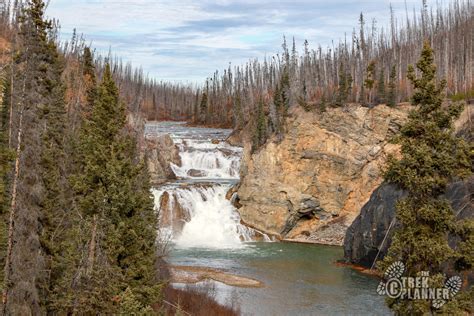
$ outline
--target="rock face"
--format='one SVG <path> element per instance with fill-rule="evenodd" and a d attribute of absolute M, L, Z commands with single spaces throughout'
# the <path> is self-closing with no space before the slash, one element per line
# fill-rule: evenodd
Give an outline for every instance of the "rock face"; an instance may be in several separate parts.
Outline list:
<path fill-rule="evenodd" d="M 186 222 L 190 221 L 190 215 L 177 200 L 176 196 L 170 196 L 169 192 L 164 192 L 161 198 L 160 203 L 160 212 L 161 216 L 160 221 L 160 226 L 164 227 L 168 227 L 172 229 L 176 234 L 180 234 Z"/>
<path fill-rule="evenodd" d="M 335 244 L 341 244 L 347 227 L 357 215 L 360 209 L 368 200 L 372 192 L 381 182 L 380 169 L 387 153 L 397 153 L 397 147 L 387 143 L 388 139 L 398 131 L 406 117 L 406 111 L 381 105 L 370 109 L 358 106 L 331 109 L 323 113 L 306 112 L 299 107 L 294 107 L 287 121 L 286 134 L 281 142 L 270 141 L 255 153 L 251 154 L 251 143 L 243 137 L 233 136 L 232 142 L 239 142 L 241 138 L 244 145 L 244 156 L 241 169 L 241 181 L 238 191 L 239 212 L 244 222 L 265 232 L 283 238 Z M 328 230 L 330 224 L 338 224 Z"/>
<path fill-rule="evenodd" d="M 379 259 L 383 258 L 389 248 L 393 234 L 397 226 L 396 219 L 392 225 L 392 228 L 388 231 L 395 214 L 395 205 L 397 200 L 405 196 L 405 192 L 390 184 L 382 184 L 372 195 L 368 203 L 364 205 L 359 216 L 354 221 L 347 231 L 344 243 L 345 261 L 367 267 L 371 267 L 379 251 Z M 463 182 L 457 182 L 450 185 L 446 193 L 446 198 L 450 200 L 453 208 L 458 219 L 469 218 L 474 218 L 474 203 L 472 197 L 474 190 L 474 176 L 468 180 Z M 450 238 L 450 243 L 454 245 L 454 238 Z"/>
<path fill-rule="evenodd" d="M 174 143 L 171 137 L 168 134 L 146 139 L 145 150 L 145 154 L 147 158 L 147 162 L 152 184 L 160 184 L 172 179 L 177 179 L 170 165 L 171 162 L 179 166 L 181 165 L 181 161 L 178 148 Z"/>

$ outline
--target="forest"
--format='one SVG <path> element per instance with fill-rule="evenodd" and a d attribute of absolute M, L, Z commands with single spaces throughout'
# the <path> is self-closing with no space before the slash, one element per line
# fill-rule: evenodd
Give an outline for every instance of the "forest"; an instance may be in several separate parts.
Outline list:
<path fill-rule="evenodd" d="M 298 43 L 283 37 L 282 52 L 261 61 L 254 59 L 243 65 L 239 65 L 213 73 L 200 88 L 175 88 L 163 93 L 165 86 L 158 84 L 150 90 L 153 102 L 147 102 L 142 110 L 149 119 L 188 119 L 198 124 L 217 125 L 240 128 L 250 122 L 255 127 L 260 105 L 268 121 L 269 134 L 279 130 L 285 107 L 300 104 L 309 110 L 331 105 L 339 106 L 348 103 L 357 103 L 368 106 L 381 103 L 393 105 L 408 101 L 413 92 L 407 77 L 408 65 L 416 63 L 421 51 L 424 40 L 428 40 L 436 53 L 435 62 L 438 68 L 437 78 L 447 78 L 447 96 L 458 98 L 472 97 L 474 88 L 473 67 L 472 62 L 474 47 L 472 32 L 474 25 L 472 1 L 450 1 L 448 6 L 428 7 L 425 0 L 420 12 L 406 10 L 405 19 L 397 18 L 391 8 L 387 12 L 392 18 L 389 26 L 379 26 L 375 20 L 367 21 L 362 12 L 352 33 L 326 47 L 318 46 L 312 50 L 308 41 Z M 166 100 L 176 100 L 176 96 L 180 101 L 176 104 Z"/>
<path fill-rule="evenodd" d="M 83 314 L 102 312 L 145 312 L 158 299 L 160 287 L 155 275 L 156 247 L 156 219 L 146 167 L 138 149 L 140 130 L 133 102 L 123 88 L 121 98 L 110 61 L 104 59 L 99 68 L 89 48 L 74 46 L 62 49 L 58 45 L 56 24 L 44 17 L 45 3 L 39 0 L 15 2 L 13 8 L 3 0 L 1 19 L 2 52 L 1 81 L 1 187 L 0 259 L 5 272 L 1 276 L 2 298 L 2 315 L 32 315 L 64 313 Z"/>

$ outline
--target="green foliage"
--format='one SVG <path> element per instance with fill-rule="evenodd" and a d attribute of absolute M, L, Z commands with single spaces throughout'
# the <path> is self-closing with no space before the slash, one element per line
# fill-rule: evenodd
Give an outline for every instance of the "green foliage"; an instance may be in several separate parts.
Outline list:
<path fill-rule="evenodd" d="M 201 99 L 199 110 L 200 112 L 199 119 L 200 123 L 204 123 L 208 114 L 208 97 L 206 92 L 203 92 Z"/>
<path fill-rule="evenodd" d="M 81 215 L 74 229 L 84 235 L 79 243 L 69 241 L 69 247 L 77 247 L 76 253 L 80 255 L 87 248 L 86 260 L 74 256 L 74 251 L 66 250 L 71 254 L 69 260 L 76 262 L 75 271 L 64 273 L 64 279 L 60 282 L 61 287 L 68 283 L 69 278 L 74 277 L 78 283 L 63 292 L 68 294 L 62 298 L 70 308 L 79 313 L 114 311 L 117 307 L 113 298 L 129 287 L 137 301 L 144 306 L 148 306 L 157 298 L 158 288 L 155 284 L 155 274 L 154 270 L 157 221 L 153 209 L 153 202 L 150 195 L 150 186 L 147 171 L 143 162 L 137 160 L 136 144 L 134 140 L 125 130 L 126 118 L 125 107 L 119 99 L 118 90 L 112 78 L 110 68 L 107 64 L 102 82 L 99 87 L 90 118 L 84 120 L 80 133 L 79 149 L 82 154 L 82 164 L 72 181 L 77 201 L 78 211 Z M 68 297 L 74 297 L 74 301 L 67 303 Z M 74 302 L 83 302 L 88 304 L 78 304 Z M 74 279 L 69 281 L 73 284 Z"/>
<path fill-rule="evenodd" d="M 375 61 L 371 61 L 368 66 L 366 70 L 366 78 L 364 82 L 365 83 L 365 87 L 370 90 L 373 89 L 375 81 Z"/>
<path fill-rule="evenodd" d="M 368 101 L 370 105 L 372 102 L 372 91 L 374 87 L 375 81 L 375 68 L 376 64 L 375 61 L 371 61 L 367 67 L 366 72 L 366 77 L 364 81 L 364 87 L 368 89 L 369 93 L 369 99 Z M 362 101 L 363 99 L 363 103 L 365 103 L 365 96 L 363 96 Z"/>
<path fill-rule="evenodd" d="M 445 192 L 447 184 L 454 179 L 467 177 L 471 172 L 472 162 L 468 146 L 464 140 L 454 135 L 453 121 L 460 115 L 462 108 L 458 103 L 447 107 L 442 106 L 445 82 L 436 83 L 436 68 L 433 62 L 433 50 L 426 42 L 416 68 L 423 74 L 418 78 L 415 74 L 414 68 L 410 66 L 408 77 L 415 88 L 412 103 L 418 107 L 409 114 L 407 123 L 402 127 L 397 143 L 401 145 L 402 158 L 398 160 L 393 157 L 389 159 L 388 166 L 385 176 L 386 180 L 397 184 L 408 192 L 408 196 L 397 204 L 396 215 L 400 227 L 395 233 L 392 244 L 383 262 L 382 267 L 399 260 L 405 263 L 408 275 L 412 276 L 421 271 L 429 271 L 430 275 L 440 277 L 444 266 L 448 261 L 457 260 L 459 269 L 472 269 L 472 237 L 472 222 L 456 223 L 450 203 L 439 195 Z M 421 314 L 433 312 L 428 302 L 403 299 L 388 300 L 390 308 L 400 314 Z M 455 233 L 457 229 L 461 234 L 461 242 L 458 249 L 453 249 L 448 245 L 447 236 L 448 232 Z M 452 309 L 448 313 L 460 313 L 459 309 L 455 308 L 455 303 L 451 303 Z"/>
<path fill-rule="evenodd" d="M 337 95 L 335 105 L 338 106 L 343 106 L 348 100 L 349 95 L 352 88 L 352 84 L 353 80 L 351 74 L 346 71 L 344 66 L 341 62 L 339 69 L 339 82 Z"/>
<path fill-rule="evenodd" d="M 252 145 L 253 151 L 254 151 L 261 147 L 265 142 L 267 137 L 267 124 L 266 117 L 264 111 L 264 104 L 263 100 L 260 100 L 257 108 L 256 125 L 253 138 L 253 147 Z"/>
<path fill-rule="evenodd" d="M 386 102 L 386 95 L 385 78 L 384 69 L 381 69 L 379 75 L 379 79 L 377 83 L 377 100 L 379 104 L 382 104 Z"/>
<path fill-rule="evenodd" d="M 154 313 L 151 307 L 143 304 L 139 301 L 133 291 L 129 287 L 120 295 L 120 299 L 119 314 L 122 315 L 132 315 L 136 316 L 147 315 L 153 315 Z"/>
<path fill-rule="evenodd" d="M 87 104 L 85 104 L 82 113 L 83 117 L 88 117 L 92 111 L 92 108 L 97 97 L 97 81 L 95 71 L 95 67 L 92 53 L 89 47 L 86 46 L 84 49 L 82 58 L 83 60 L 83 73 L 84 79 L 86 86 L 87 100 Z"/>
<path fill-rule="evenodd" d="M 458 93 L 450 96 L 450 98 L 451 100 L 456 102 L 457 101 L 461 101 L 465 100 L 474 99 L 474 89 L 469 91 L 468 91 L 464 93 Z"/>
<path fill-rule="evenodd" d="M 303 97 L 298 97 L 297 100 L 299 106 L 300 106 L 307 112 L 311 111 L 311 106 L 308 102 L 307 103 Z"/>
<path fill-rule="evenodd" d="M 234 99 L 234 105 L 233 109 L 234 115 L 234 124 L 236 130 L 241 129 L 244 123 L 243 111 L 242 106 L 240 95 L 236 95 Z"/>
<path fill-rule="evenodd" d="M 10 81 L 2 78 L 0 82 L 1 105 L 0 114 L 0 264 L 3 268 L 5 264 L 5 257 L 7 249 L 8 233 L 8 212 L 9 208 L 8 187 L 9 183 L 8 174 L 11 168 L 11 163 L 14 157 L 14 152 L 9 148 L 8 143 L 9 111 L 11 94 Z M 0 277 L 1 290 L 3 290 L 4 281 L 3 274 L 1 272 Z"/>
<path fill-rule="evenodd" d="M 388 98 L 387 102 L 390 107 L 394 107 L 396 105 L 397 101 L 397 78 L 396 67 L 392 66 L 390 74 L 390 80 L 388 86 L 389 89 L 388 94 Z"/>
<path fill-rule="evenodd" d="M 290 82 L 289 78 L 288 69 L 286 65 L 283 70 L 279 84 L 276 86 L 273 98 L 276 113 L 274 118 L 272 118 L 273 123 L 276 135 L 281 138 L 284 132 L 284 128 L 286 119 L 290 105 Z"/>

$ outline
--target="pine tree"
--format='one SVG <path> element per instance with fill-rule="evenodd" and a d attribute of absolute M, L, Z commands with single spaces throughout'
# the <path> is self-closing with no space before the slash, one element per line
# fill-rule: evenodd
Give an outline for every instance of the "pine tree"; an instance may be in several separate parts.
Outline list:
<path fill-rule="evenodd" d="M 367 89 L 369 93 L 368 102 L 369 105 L 372 105 L 372 95 L 375 81 L 374 76 L 375 78 L 375 61 L 371 61 L 368 66 L 366 72 L 366 78 L 364 81 L 364 85 L 366 89 Z"/>
<path fill-rule="evenodd" d="M 257 110 L 258 108 L 256 119 L 256 125 L 254 133 L 253 142 L 253 151 L 257 150 L 259 148 L 265 143 L 267 135 L 267 126 L 266 117 L 264 111 L 264 104 L 263 100 L 259 100 L 258 106 Z"/>
<path fill-rule="evenodd" d="M 50 272 L 42 286 L 43 290 L 42 296 L 47 306 L 49 302 L 49 291 L 57 276 L 56 263 L 61 254 L 62 232 L 62 223 L 68 215 L 68 206 L 66 196 L 68 190 L 65 175 L 65 148 L 66 120 L 65 87 L 61 78 L 64 66 L 55 44 L 50 40 L 47 44 L 49 69 L 46 78 L 43 98 L 46 100 L 44 106 L 40 108 L 40 117 L 45 121 L 45 128 L 41 136 L 40 174 L 44 189 L 44 196 L 41 202 L 41 209 L 40 222 L 42 226 L 40 238 L 42 248 L 46 261 L 47 268 Z"/>
<path fill-rule="evenodd" d="M 244 122 L 242 106 L 241 101 L 241 99 L 239 95 L 236 95 L 234 98 L 233 115 L 234 113 L 234 126 L 236 130 L 240 130 L 243 126 Z"/>
<path fill-rule="evenodd" d="M 11 169 L 11 164 L 14 155 L 8 145 L 9 113 L 11 90 L 10 81 L 3 78 L 0 81 L 0 98 L 1 102 L 0 117 L 0 265 L 4 267 L 5 261 L 5 256 L 7 251 L 8 235 L 8 206 L 9 202 L 8 191 L 9 183 L 8 174 Z M 4 279 L 3 278 L 3 272 L 0 275 L 0 290 L 3 290 Z"/>
<path fill-rule="evenodd" d="M 379 79 L 377 83 L 377 100 L 379 104 L 384 104 L 386 101 L 386 96 L 385 79 L 385 75 L 383 67 L 380 71 L 379 75 Z"/>
<path fill-rule="evenodd" d="M 125 107 L 119 99 L 118 90 L 113 80 L 109 65 L 107 64 L 102 82 L 98 89 L 97 96 L 90 118 L 86 122 L 82 132 L 80 145 L 84 155 L 83 169 L 73 179 L 80 211 L 85 219 L 84 230 L 88 232 L 87 245 L 80 246 L 87 249 L 87 258 L 85 267 L 81 267 L 83 279 L 74 291 L 75 302 L 70 304 L 75 312 L 82 313 L 117 310 L 118 306 L 113 304 L 113 297 L 119 297 L 122 292 L 129 288 L 140 303 L 148 306 L 157 296 L 157 288 L 154 284 L 154 271 L 156 228 L 156 219 L 153 209 L 153 202 L 150 195 L 150 186 L 145 165 L 138 160 L 135 141 L 125 130 L 126 118 Z"/>
<path fill-rule="evenodd" d="M 208 97 L 206 92 L 203 92 L 199 109 L 199 122 L 202 124 L 206 123 L 206 119 L 208 115 Z"/>
<path fill-rule="evenodd" d="M 283 70 L 282 76 L 280 82 L 280 86 L 279 90 L 280 90 L 281 104 L 280 111 L 281 109 L 282 118 L 286 118 L 290 105 L 291 101 L 290 88 L 290 79 L 289 70 L 287 66 L 285 66 Z"/>
<path fill-rule="evenodd" d="M 335 105 L 339 106 L 343 106 L 348 100 L 349 95 L 352 88 L 352 76 L 348 73 L 347 73 L 343 64 L 341 62 L 339 69 L 339 82 L 337 96 Z"/>
<path fill-rule="evenodd" d="M 63 141 L 65 129 L 65 90 L 61 79 L 63 64 L 51 33 L 52 22 L 44 18 L 45 4 L 40 0 L 30 0 L 20 14 L 21 26 L 15 48 L 18 52 L 15 56 L 16 69 L 22 69 L 13 75 L 15 82 L 22 83 L 15 86 L 22 86 L 21 91 L 16 91 L 15 99 L 19 100 L 10 108 L 14 112 L 16 136 L 12 143 L 16 148 L 14 171 L 12 175 L 11 193 L 9 209 L 9 222 L 4 281 L 3 312 L 7 314 L 15 314 L 21 311 L 28 311 L 33 314 L 41 313 L 48 305 L 50 285 L 55 276 L 54 261 L 60 255 L 58 246 L 62 231 L 59 225 L 66 209 L 63 192 L 67 189 L 64 184 L 64 156 Z"/>
<path fill-rule="evenodd" d="M 397 78 L 396 67 L 392 66 L 390 74 L 389 88 L 388 95 L 388 105 L 392 107 L 396 106 L 397 100 L 397 84 L 396 80 Z"/>
<path fill-rule="evenodd" d="M 393 157 L 389 158 L 386 180 L 396 184 L 408 192 L 408 196 L 396 204 L 396 217 L 400 226 L 395 234 L 387 255 L 382 266 L 386 266 L 395 261 L 401 261 L 405 264 L 407 275 L 414 276 L 421 271 L 429 271 L 432 280 L 430 287 L 443 287 L 442 269 L 449 260 L 460 258 L 469 259 L 463 261 L 472 263 L 472 248 L 468 254 L 460 254 L 448 245 L 447 234 L 456 230 L 458 226 L 449 201 L 439 196 L 445 192 L 447 184 L 454 179 L 469 176 L 472 164 L 468 146 L 464 140 L 455 136 L 453 122 L 461 113 L 463 107 L 457 103 L 446 107 L 442 106 L 445 81 L 436 84 L 436 68 L 433 62 L 433 51 L 426 41 L 420 59 L 416 65 L 422 76 L 417 78 L 413 66 L 409 66 L 408 77 L 415 89 L 412 102 L 417 108 L 409 113 L 408 121 L 402 128 L 397 141 L 401 146 L 402 158 L 398 160 Z M 436 311 L 428 301 L 402 299 L 387 299 L 389 307 L 399 315 L 419 315 Z M 453 314 L 460 313 L 459 300 L 462 296 L 457 296 L 438 312 Z M 473 233 L 472 228 L 468 234 L 472 246 Z"/>
<path fill-rule="evenodd" d="M 90 114 L 97 95 L 97 81 L 95 71 L 95 67 L 92 53 L 89 47 L 85 46 L 83 53 L 83 71 L 84 81 L 86 85 L 87 101 L 84 108 L 82 112 L 83 117 L 88 117 Z"/>

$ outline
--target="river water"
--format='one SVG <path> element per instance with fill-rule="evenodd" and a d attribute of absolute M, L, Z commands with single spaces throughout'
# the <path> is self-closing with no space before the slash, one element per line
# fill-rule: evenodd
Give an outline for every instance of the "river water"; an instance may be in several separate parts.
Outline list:
<path fill-rule="evenodd" d="M 342 248 L 318 245 L 271 242 L 268 237 L 241 224 L 238 212 L 226 198 L 227 191 L 238 182 L 242 149 L 228 145 L 223 140 L 230 134 L 230 130 L 188 127 L 182 122 L 147 123 L 145 134 L 150 137 L 168 133 L 179 147 L 182 164 L 171 166 L 179 179 L 153 189 L 156 207 L 160 212 L 160 231 L 162 238 L 171 238 L 173 247 L 167 260 L 173 265 L 207 267 L 224 270 L 230 273 L 257 279 L 265 285 L 261 288 L 238 288 L 211 281 L 194 285 L 197 289 L 213 285 L 216 299 L 224 304 L 237 303 L 243 315 L 384 315 L 390 312 L 384 305 L 384 299 L 376 294 L 378 280 L 345 267 L 336 266 L 334 262 L 343 256 Z M 161 203 L 166 194 L 168 198 L 167 203 Z M 178 287 L 184 287 L 183 283 L 174 285 Z"/>

